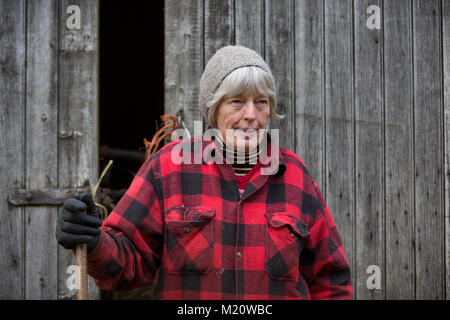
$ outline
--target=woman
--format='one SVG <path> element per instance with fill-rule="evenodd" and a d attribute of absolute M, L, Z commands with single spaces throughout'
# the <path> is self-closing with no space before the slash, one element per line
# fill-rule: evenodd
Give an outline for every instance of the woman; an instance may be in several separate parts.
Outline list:
<path fill-rule="evenodd" d="M 167 145 L 144 163 L 126 193 L 100 228 L 100 221 L 95 218 L 96 211 L 90 196 L 83 196 L 81 201 L 71 199 L 66 202 L 61 212 L 57 230 L 57 241 L 66 248 L 73 248 L 77 242 L 88 243 L 88 273 L 96 279 L 97 285 L 106 290 L 127 290 L 153 281 L 155 299 L 349 299 L 352 295 L 350 269 L 340 238 L 329 210 L 316 183 L 309 175 L 303 163 L 295 153 L 279 146 L 267 130 L 270 119 L 277 117 L 274 79 L 268 65 L 255 51 L 239 46 L 228 46 L 219 50 L 208 62 L 200 82 L 200 106 L 207 121 L 214 130 L 215 140 L 210 136 L 196 137 L 187 141 L 176 141 Z M 181 155 L 194 161 L 173 161 L 174 154 Z M 194 148 L 180 148 L 184 142 Z M 83 216 L 79 211 L 86 211 L 92 216 Z M 264 170 L 272 167 L 275 161 L 277 170 Z"/>

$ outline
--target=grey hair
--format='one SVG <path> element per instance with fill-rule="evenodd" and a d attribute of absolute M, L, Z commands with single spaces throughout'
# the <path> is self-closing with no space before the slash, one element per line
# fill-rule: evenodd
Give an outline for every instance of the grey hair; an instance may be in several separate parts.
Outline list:
<path fill-rule="evenodd" d="M 286 115 L 281 115 L 276 112 L 276 90 L 273 78 L 269 73 L 258 67 L 252 66 L 248 66 L 239 68 L 230 73 L 227 77 L 225 77 L 221 84 L 214 94 L 213 99 L 208 102 L 205 114 L 204 115 L 210 126 L 214 128 L 217 126 L 216 115 L 219 106 L 224 99 L 239 96 L 249 91 L 255 93 L 269 97 L 270 115 L 270 119 L 283 119 Z"/>

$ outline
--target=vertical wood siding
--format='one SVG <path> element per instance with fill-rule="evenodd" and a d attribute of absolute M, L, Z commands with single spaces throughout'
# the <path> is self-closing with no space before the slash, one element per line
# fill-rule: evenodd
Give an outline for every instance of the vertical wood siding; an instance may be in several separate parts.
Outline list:
<path fill-rule="evenodd" d="M 24 286 L 25 250 L 24 226 L 25 208 L 10 206 L 7 201 L 7 196 L 10 188 L 25 188 L 25 67 L 26 51 L 25 46 L 26 32 L 26 21 L 24 1 L 0 1 L 0 11 L 2 15 L 0 22 L 0 39 L 1 43 L 0 50 L 0 179 L 0 266 L 1 273 L 0 290 L 0 299 L 23 299 L 25 291 Z"/>
<path fill-rule="evenodd" d="M 198 107 L 198 82 L 201 76 L 201 72 L 203 68 L 203 45 L 199 45 L 199 43 L 203 44 L 203 21 L 204 9 L 202 0 L 197 0 L 193 1 L 165 1 L 165 18 L 171 17 L 171 23 L 165 24 L 165 91 L 165 112 L 169 114 L 176 114 L 179 109 L 184 110 L 184 120 L 188 130 L 193 134 L 193 122 L 202 120 L 201 110 Z"/>
<path fill-rule="evenodd" d="M 355 203 L 356 225 L 356 243 L 354 257 L 357 266 L 362 266 L 356 269 L 355 279 L 365 279 L 367 274 L 363 266 L 377 265 L 381 267 L 381 277 L 385 280 L 384 265 L 384 187 L 384 141 L 383 137 L 384 127 L 383 117 L 384 113 L 382 77 L 383 42 L 381 30 L 371 30 L 366 27 L 367 16 L 365 12 L 372 3 L 381 7 L 381 1 L 374 1 L 363 0 L 354 2 L 353 12 L 354 42 L 354 110 L 355 158 L 354 162 L 355 178 Z M 368 290 L 365 281 L 357 281 L 357 299 L 377 299 L 384 298 L 385 290 Z"/>
<path fill-rule="evenodd" d="M 58 160 L 58 131 L 57 106 L 58 94 L 57 90 L 58 52 L 58 27 L 58 14 L 56 1 L 33 1 L 27 3 L 26 17 L 27 33 L 26 46 L 27 60 L 26 77 L 26 125 L 25 129 L 26 165 L 26 189 L 52 189 L 58 187 L 58 173 L 56 169 Z M 25 255 L 25 299 L 57 299 L 57 292 L 56 288 L 58 281 L 58 249 L 54 234 L 56 224 L 57 208 L 44 207 L 25 207 L 25 242 L 26 246 Z"/>
<path fill-rule="evenodd" d="M 54 237 L 58 207 L 15 207 L 8 204 L 7 199 L 8 193 L 14 189 L 82 188 L 86 181 L 93 184 L 98 176 L 98 104 L 97 99 L 98 69 L 98 2 L 89 0 L 71 1 L 43 0 L 39 1 L 18 1 L 0 0 L 0 7 L 0 182 L 0 299 L 76 299 L 76 290 L 68 290 L 67 281 L 71 275 L 66 268 L 75 263 L 74 254 L 58 246 Z M 67 9 L 68 5 L 79 5 L 81 12 L 81 30 L 70 30 L 66 29 Z M 99 298 L 99 291 L 90 279 L 90 298 Z M 80 131 L 81 136 L 70 138 L 59 137 L 62 132 Z"/>
<path fill-rule="evenodd" d="M 446 270 L 445 274 L 446 292 L 446 298 L 450 300 L 450 0 L 442 0 L 443 29 L 443 64 L 444 112 L 444 129 L 445 143 L 444 147 L 445 157 L 445 172 L 444 176 L 445 184 L 445 195 L 444 199 L 445 207 L 445 250 Z"/>
<path fill-rule="evenodd" d="M 59 68 L 58 72 L 59 86 L 59 96 L 58 111 L 59 131 L 67 133 L 78 131 L 82 135 L 75 138 L 65 139 L 59 139 L 58 154 L 58 183 L 60 188 L 80 187 L 84 185 L 92 185 L 96 183 L 98 175 L 98 141 L 99 137 L 98 114 L 98 33 L 98 2 L 90 0 L 59 0 L 59 14 L 61 18 L 59 30 Z M 75 257 L 73 253 L 59 246 L 59 256 L 58 267 L 59 275 L 58 294 L 60 299 L 73 299 L 77 293 L 73 290 L 69 290 L 66 284 L 68 266 L 75 264 Z M 71 5 L 79 5 L 81 12 L 81 30 L 69 30 L 65 27 L 67 14 L 66 10 Z M 90 298 L 97 295 L 98 291 L 92 280 L 89 276 L 89 292 Z"/>
<path fill-rule="evenodd" d="M 441 15 L 441 2 L 436 0 L 430 1 L 415 0 L 412 7 L 413 35 L 413 43 L 414 123 L 414 145 L 415 229 L 416 298 L 421 299 L 438 299 L 444 296 L 445 283 L 443 280 L 445 261 L 443 254 L 444 238 L 443 185 L 442 181 L 443 169 L 443 157 L 442 98 L 443 90 L 442 86 Z"/>
<path fill-rule="evenodd" d="M 352 47 L 353 37 L 352 14 L 352 1 L 325 1 L 323 7 L 324 34 L 323 39 L 324 51 L 323 56 L 324 62 L 324 85 L 323 92 L 325 105 L 324 124 L 324 136 L 323 155 L 325 164 L 323 173 L 325 177 L 323 194 L 330 208 L 343 241 L 344 247 L 352 269 L 354 294 L 357 298 L 358 288 L 357 281 L 358 271 L 362 269 L 356 258 L 356 244 L 354 240 L 356 236 L 355 189 L 355 149 L 353 80 L 353 52 Z M 310 150 L 295 150 L 300 158 Z"/>
<path fill-rule="evenodd" d="M 280 144 L 292 150 L 295 148 L 295 141 L 296 135 L 292 134 L 295 130 L 295 109 L 294 105 L 295 89 L 295 78 L 294 73 L 295 69 L 294 58 L 294 22 L 294 0 L 280 0 L 278 1 L 266 0 L 264 4 L 265 6 L 265 21 L 264 25 L 265 33 L 265 43 L 264 50 L 266 62 L 271 66 L 277 64 L 277 68 L 271 68 L 274 76 L 277 88 L 277 111 L 286 117 L 281 121 L 271 120 L 271 128 L 280 128 Z"/>
<path fill-rule="evenodd" d="M 450 0 L 444 0 L 360 0 L 292 0 L 274 1 L 268 0 L 186 1 L 166 0 L 165 22 L 166 26 L 166 112 L 184 108 L 188 127 L 192 128 L 194 120 L 201 120 L 197 99 L 199 81 L 204 67 L 208 60 L 220 47 L 231 44 L 240 44 L 256 50 L 268 61 L 276 78 L 279 112 L 286 115 L 284 120 L 273 122 L 270 126 L 280 129 L 280 143 L 298 154 L 322 189 L 340 232 L 352 269 L 355 299 L 449 299 L 449 241 L 450 162 L 449 158 L 450 106 Z M 369 29 L 366 24 L 369 16 L 367 9 L 372 4 L 381 8 L 381 29 Z M 381 289 L 369 289 L 367 267 L 377 265 L 381 272 Z"/>
<path fill-rule="evenodd" d="M 384 34 L 384 88 L 385 130 L 384 134 L 385 146 L 385 233 L 386 244 L 389 252 L 386 256 L 385 274 L 386 299 L 414 299 L 415 295 L 414 226 L 414 194 L 413 127 L 412 64 L 412 47 L 411 4 L 410 0 L 395 1 L 384 1 L 384 18 L 383 22 Z"/>

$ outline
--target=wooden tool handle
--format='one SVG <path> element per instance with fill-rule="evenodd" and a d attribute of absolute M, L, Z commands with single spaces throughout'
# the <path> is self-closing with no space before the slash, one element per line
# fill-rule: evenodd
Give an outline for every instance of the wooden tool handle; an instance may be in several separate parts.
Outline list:
<path fill-rule="evenodd" d="M 87 244 L 76 244 L 76 263 L 77 269 L 76 267 L 77 275 L 77 296 L 78 300 L 89 300 L 88 291 L 88 287 L 87 264 Z M 101 182 L 101 181 L 106 173 L 112 165 L 114 161 L 110 160 L 108 164 L 103 171 L 97 183 L 92 190 L 92 199 L 95 201 L 96 194 Z"/>
<path fill-rule="evenodd" d="M 88 300 L 88 288 L 87 265 L 87 244 L 76 244 L 76 263 L 77 269 L 76 267 L 77 275 L 77 294 L 78 300 Z"/>

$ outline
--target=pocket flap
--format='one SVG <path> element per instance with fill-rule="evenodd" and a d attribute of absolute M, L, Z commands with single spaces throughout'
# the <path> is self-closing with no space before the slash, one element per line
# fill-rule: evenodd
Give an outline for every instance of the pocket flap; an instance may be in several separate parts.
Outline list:
<path fill-rule="evenodd" d="M 310 233 L 309 234 L 308 226 L 304 223 L 297 217 L 293 215 L 286 212 L 274 212 L 276 213 L 266 214 L 268 219 L 268 223 L 274 228 L 278 229 L 284 226 L 288 227 L 290 231 L 297 235 L 297 237 L 308 237 Z"/>
<path fill-rule="evenodd" d="M 165 211 L 166 220 L 171 221 L 188 221 L 192 222 L 197 221 L 206 221 L 210 220 L 214 217 L 216 213 L 216 209 L 212 209 L 207 207 L 193 207 L 175 206 L 170 208 Z"/>
<path fill-rule="evenodd" d="M 210 220 L 214 217 L 216 213 L 216 209 L 211 209 L 201 208 L 203 209 L 197 208 L 192 208 L 194 209 L 189 209 L 187 213 L 186 214 L 186 220 L 195 221 L 206 221 Z"/>

